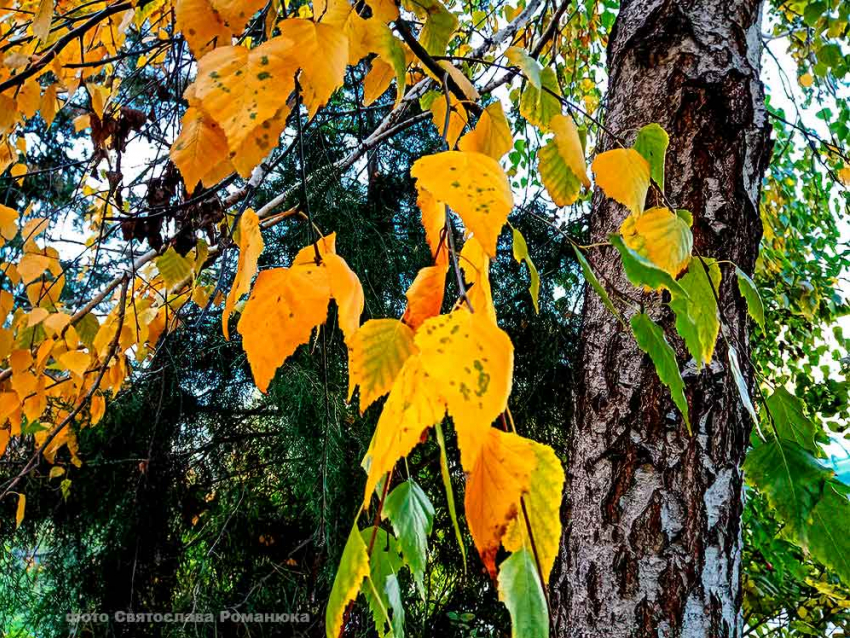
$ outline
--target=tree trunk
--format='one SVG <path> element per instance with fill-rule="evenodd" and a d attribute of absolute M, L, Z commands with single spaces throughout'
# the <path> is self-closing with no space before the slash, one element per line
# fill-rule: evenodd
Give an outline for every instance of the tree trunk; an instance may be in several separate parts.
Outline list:
<path fill-rule="evenodd" d="M 590 289 L 585 296 L 581 365 L 575 421 L 569 438 L 565 526 L 560 565 L 552 581 L 552 608 L 555 636 L 580 638 L 650 636 L 740 636 L 742 631 L 740 569 L 743 460 L 751 426 L 728 371 L 726 347 L 721 339 L 712 365 L 698 372 L 678 337 L 670 337 L 683 368 L 694 436 L 689 433 L 648 358 L 640 352 L 633 337 L 606 310 Z M 751 273 L 762 234 L 758 209 L 761 179 L 771 152 L 760 71 L 761 0 L 624 0 L 608 46 L 610 81 L 606 127 L 630 143 L 639 127 L 656 121 L 671 135 L 666 165 L 666 193 L 673 205 L 693 212 L 694 253 L 730 261 Z M 735 286 L 734 266 L 722 265 L 721 314 L 732 341 L 742 344 L 739 354 L 745 372 L 748 354 L 745 305 Z M 591 221 L 591 242 L 602 241 L 619 227 L 628 211 L 597 193 Z M 622 291 L 631 289 L 614 250 L 610 248 L 593 259 L 596 273 Z M 672 334 L 669 310 L 649 311 Z M 658 295 L 646 294 L 644 299 L 658 307 Z M 608 135 L 600 146 L 615 146 Z"/>

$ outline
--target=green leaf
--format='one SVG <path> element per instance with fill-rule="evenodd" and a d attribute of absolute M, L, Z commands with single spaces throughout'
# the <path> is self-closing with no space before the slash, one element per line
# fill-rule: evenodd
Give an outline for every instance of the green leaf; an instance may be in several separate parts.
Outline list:
<path fill-rule="evenodd" d="M 418 15 L 426 18 L 425 25 L 422 29 L 419 36 L 419 42 L 428 53 L 433 56 L 445 56 L 448 43 L 458 26 L 458 18 L 452 13 L 438 0 L 419 0 L 415 5 Z"/>
<path fill-rule="evenodd" d="M 327 638 L 337 638 L 342 626 L 344 613 L 348 603 L 356 598 L 364 579 L 370 575 L 370 563 L 367 548 L 355 523 L 348 537 L 336 575 L 326 610 L 325 623 Z"/>
<path fill-rule="evenodd" d="M 500 565 L 498 580 L 499 599 L 507 606 L 512 622 L 511 638 L 545 638 L 549 636 L 549 621 L 546 601 L 532 553 L 528 548 L 524 547 L 515 552 Z"/>
<path fill-rule="evenodd" d="M 634 147 L 647 161 L 650 166 L 650 175 L 652 179 L 663 191 L 664 187 L 664 175 L 666 151 L 669 144 L 669 137 L 665 130 L 657 123 L 652 123 L 641 128 L 638 132 Z"/>
<path fill-rule="evenodd" d="M 714 260 L 697 258 L 692 260 L 688 271 L 678 282 L 687 293 L 688 297 L 675 297 L 669 304 L 676 314 L 676 328 L 696 362 L 698 370 L 705 364 L 710 363 L 715 348 L 720 326 L 718 309 L 715 295 L 719 288 L 721 277 L 720 269 Z M 705 265 L 709 265 L 707 271 Z"/>
<path fill-rule="evenodd" d="M 530 256 L 527 244 L 522 234 L 515 228 L 511 226 L 513 233 L 513 255 L 515 260 L 520 263 L 525 262 L 529 270 L 530 280 L 529 292 L 530 292 L 536 313 L 539 313 L 539 306 L 538 302 L 539 298 L 540 281 L 538 272 Z"/>
<path fill-rule="evenodd" d="M 814 454 L 819 450 L 814 442 L 816 433 L 820 430 L 817 425 L 805 415 L 804 404 L 802 400 L 793 395 L 780 385 L 765 401 L 768 410 L 776 428 L 777 435 L 781 438 L 795 441 L 801 447 Z"/>
<path fill-rule="evenodd" d="M 835 571 L 845 584 L 850 584 L 850 537 L 847 533 L 847 522 L 850 518 L 850 502 L 847 497 L 848 487 L 834 479 L 832 471 L 820 465 L 811 453 L 793 441 L 779 438 L 758 446 L 748 453 L 744 466 L 746 481 L 763 494 L 784 524 L 783 533 L 791 541 L 810 552 L 819 562 Z"/>
<path fill-rule="evenodd" d="M 736 266 L 737 281 L 739 290 L 746 301 L 748 312 L 757 324 L 764 330 L 765 324 L 765 318 L 764 307 L 756 285 L 748 275 Z"/>
<path fill-rule="evenodd" d="M 376 629 L 381 637 L 389 635 L 395 638 L 402 638 L 404 634 L 404 611 L 401 604 L 397 575 L 403 564 L 396 538 L 383 529 L 370 527 L 360 531 L 364 543 L 368 546 L 374 533 L 375 540 L 370 558 L 370 574 L 371 586 L 363 588 L 363 592 L 372 613 Z"/>
<path fill-rule="evenodd" d="M 654 364 L 660 380 L 669 388 L 674 402 L 682 414 L 689 432 L 692 430 L 688 416 L 688 406 L 684 391 L 684 384 L 677 363 L 675 352 L 667 340 L 662 329 L 645 313 L 638 313 L 631 318 L 632 331 L 641 350 L 649 355 Z"/>
<path fill-rule="evenodd" d="M 621 323 L 625 327 L 626 324 L 621 315 L 613 304 L 607 292 L 601 284 L 591 267 L 589 263 L 579 248 L 573 244 L 573 248 L 586 280 L 600 297 L 604 305 Z"/>
<path fill-rule="evenodd" d="M 810 528 L 808 532 L 808 549 L 817 560 L 837 573 L 845 585 L 850 585 L 850 536 L 847 532 L 847 523 L 850 519 L 850 504 L 846 492 L 846 486 L 837 484 L 834 480 L 826 485 L 821 499 L 812 512 Z"/>
<path fill-rule="evenodd" d="M 728 357 L 730 371 L 733 377 L 743 405 L 749 413 L 755 424 L 758 430 L 759 425 L 758 418 L 750 396 L 746 381 L 741 371 L 736 349 L 731 345 L 729 346 Z"/>
<path fill-rule="evenodd" d="M 530 123 L 542 129 L 548 129 L 549 123 L 553 116 L 561 113 L 561 104 L 557 96 L 561 95 L 555 71 L 550 67 L 546 67 L 542 70 L 541 77 L 542 88 L 539 89 L 530 84 L 525 87 L 520 104 L 520 113 Z"/>
<path fill-rule="evenodd" d="M 610 234 L 608 238 L 611 244 L 617 249 L 621 256 L 624 269 L 629 281 L 636 286 L 646 286 L 654 290 L 663 287 L 670 291 L 674 297 L 678 295 L 688 297 L 688 293 L 681 286 L 670 274 L 625 245 L 622 236 L 618 234 Z"/>
<path fill-rule="evenodd" d="M 422 489 L 411 479 L 395 487 L 385 501 L 382 516 L 389 519 L 397 537 L 406 563 L 410 567 L 420 591 L 424 597 L 423 579 L 427 558 L 427 538 L 431 531 L 435 511 L 432 504 Z"/>
<path fill-rule="evenodd" d="M 464 574 L 466 573 L 466 552 L 462 534 L 459 526 L 450 474 L 448 466 L 448 461 L 445 442 L 441 424 L 438 422 L 435 426 L 436 436 L 440 449 L 441 473 L 447 500 L 447 505 L 457 541 L 461 552 Z"/>

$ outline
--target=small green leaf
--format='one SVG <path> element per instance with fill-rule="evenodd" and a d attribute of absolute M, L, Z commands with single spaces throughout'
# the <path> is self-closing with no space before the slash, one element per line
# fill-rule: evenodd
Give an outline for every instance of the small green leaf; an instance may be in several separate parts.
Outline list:
<path fill-rule="evenodd" d="M 515 552 L 500 565 L 498 580 L 499 599 L 507 606 L 512 622 L 511 638 L 547 638 L 549 634 L 549 621 L 546 601 L 532 553 L 528 548 L 524 547 Z"/>
<path fill-rule="evenodd" d="M 731 373 L 735 381 L 742 403 L 750 415 L 758 430 L 758 418 L 748 390 L 747 384 L 740 369 L 739 362 L 736 349 L 730 344 L 728 354 L 728 359 Z"/>
<path fill-rule="evenodd" d="M 662 329 L 644 313 L 638 313 L 631 318 L 632 331 L 641 350 L 649 355 L 654 364 L 660 380 L 669 388 L 674 402 L 682 414 L 689 432 L 692 431 L 688 415 L 688 407 L 687 400 L 684 394 L 684 383 L 677 362 L 675 352 L 667 340 Z"/>
<path fill-rule="evenodd" d="M 664 191 L 664 175 L 666 151 L 669 144 L 669 136 L 659 124 L 653 123 L 641 128 L 638 132 L 634 147 L 647 161 L 650 166 L 650 177 Z"/>
<path fill-rule="evenodd" d="M 170 246 L 164 254 L 156 258 L 155 263 L 160 274 L 168 287 L 171 288 L 189 279 L 193 273 L 191 261 L 177 253 L 173 246 Z"/>
<path fill-rule="evenodd" d="M 586 280 L 600 297 L 605 307 L 625 326 L 626 325 L 621 315 L 613 304 L 607 292 L 602 285 L 593 271 L 589 263 L 579 248 L 573 244 L 573 248 Z"/>
<path fill-rule="evenodd" d="M 529 270 L 530 280 L 529 292 L 530 292 L 536 313 L 539 313 L 539 297 L 540 281 L 538 272 L 530 256 L 527 244 L 522 234 L 517 229 L 512 226 L 513 236 L 513 255 L 515 260 L 520 263 L 525 262 Z"/>
<path fill-rule="evenodd" d="M 401 604 L 397 575 L 403 564 L 396 538 L 383 529 L 369 527 L 361 531 L 364 544 L 368 546 L 374 533 L 375 539 L 370 559 L 370 576 L 371 586 L 363 587 L 362 590 L 371 610 L 376 629 L 381 637 L 391 635 L 395 638 L 404 638 L 404 610 Z"/>
<path fill-rule="evenodd" d="M 678 295 L 688 297 L 688 293 L 681 286 L 671 275 L 635 251 L 626 246 L 621 235 L 612 233 L 608 238 L 611 244 L 617 249 L 621 256 L 625 272 L 630 282 L 636 286 L 646 286 L 654 290 L 664 287 L 670 291 L 674 297 Z"/>
<path fill-rule="evenodd" d="M 764 330 L 765 324 L 765 318 L 764 307 L 760 295 L 756 286 L 752 279 L 744 272 L 736 266 L 737 281 L 739 290 L 741 294 L 745 299 L 747 304 L 748 312 L 757 324 Z"/>
<path fill-rule="evenodd" d="M 464 573 L 466 573 L 466 552 L 462 534 L 459 526 L 450 474 L 448 466 L 448 461 L 445 442 L 441 424 L 438 422 L 435 426 L 436 436 L 440 449 L 441 473 L 447 500 L 448 509 L 462 557 Z"/>
<path fill-rule="evenodd" d="M 696 362 L 698 370 L 705 364 L 710 363 L 715 348 L 720 326 L 718 309 L 715 295 L 719 288 L 721 277 L 720 269 L 714 260 L 697 258 L 692 260 L 687 273 L 678 281 L 689 297 L 675 297 L 669 304 L 676 314 L 676 328 Z"/>
<path fill-rule="evenodd" d="M 427 538 L 431 531 L 435 511 L 432 504 L 422 489 L 411 479 L 395 487 L 387 498 L 383 509 L 382 516 L 389 519 L 397 537 L 406 563 L 410 567 L 420 591 L 424 597 L 424 585 L 423 581 L 427 557 Z"/>

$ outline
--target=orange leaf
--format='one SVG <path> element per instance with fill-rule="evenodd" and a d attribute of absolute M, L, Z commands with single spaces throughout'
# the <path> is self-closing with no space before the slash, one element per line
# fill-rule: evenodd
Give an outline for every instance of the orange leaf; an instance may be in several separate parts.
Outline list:
<path fill-rule="evenodd" d="M 504 432 L 490 427 L 483 438 L 480 452 L 467 481 L 465 499 L 466 516 L 475 545 L 491 577 L 496 579 L 495 557 L 510 522 L 521 513 L 521 496 L 528 492 L 531 480 L 531 474 L 537 463 L 532 441 L 511 433 Z"/>
<path fill-rule="evenodd" d="M 405 294 L 408 301 L 408 306 L 403 316 L 402 321 L 411 327 L 415 332 L 423 321 L 440 313 L 443 301 L 446 275 L 448 271 L 448 262 L 433 266 L 422 268 Z"/>
<path fill-rule="evenodd" d="M 249 291 L 251 281 L 257 271 L 257 264 L 259 256 L 264 249 L 264 245 L 257 215 L 252 209 L 247 209 L 240 218 L 239 227 L 239 256 L 236 275 L 226 299 L 222 317 L 222 326 L 225 339 L 229 339 L 229 329 L 228 320 L 238 299 Z"/>

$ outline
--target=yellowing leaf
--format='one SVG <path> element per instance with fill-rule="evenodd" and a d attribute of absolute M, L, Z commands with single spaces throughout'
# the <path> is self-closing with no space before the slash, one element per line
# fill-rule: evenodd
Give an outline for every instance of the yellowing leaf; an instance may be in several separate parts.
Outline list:
<path fill-rule="evenodd" d="M 513 205 L 513 198 L 507 177 L 497 161 L 486 155 L 480 153 L 456 151 L 447 152 L 426 156 L 416 161 L 411 169 L 411 174 L 417 181 L 419 187 L 430 191 L 437 200 L 444 202 L 459 214 L 465 226 L 478 238 L 488 255 L 495 258 L 497 238 Z"/>
<path fill-rule="evenodd" d="M 363 102 L 364 106 L 368 106 L 384 93 L 389 87 L 394 77 L 396 77 L 393 66 L 377 57 L 371 64 L 371 69 L 365 77 L 363 81 Z"/>
<path fill-rule="evenodd" d="M 518 229 L 513 228 L 513 255 L 515 260 L 520 263 L 525 261 L 529 270 L 530 280 L 529 290 L 535 310 L 539 314 L 539 299 L 540 281 L 538 272 L 531 258 L 526 241 Z"/>
<path fill-rule="evenodd" d="M 624 205 L 636 215 L 640 215 L 643 211 L 649 185 L 650 171 L 648 162 L 636 150 L 617 148 L 597 155 L 592 164 L 592 169 L 595 175 L 596 183 L 605 193 L 609 197 Z"/>
<path fill-rule="evenodd" d="M 26 500 L 26 496 L 23 494 L 18 494 L 18 500 L 16 512 L 16 529 L 20 526 L 23 521 L 25 516 Z"/>
<path fill-rule="evenodd" d="M 438 0 L 417 0 L 411 3 L 411 8 L 421 17 L 426 18 L 425 25 L 419 35 L 419 42 L 428 53 L 433 56 L 441 56 L 445 55 L 448 43 L 458 26 L 458 18 L 452 13 Z"/>
<path fill-rule="evenodd" d="M 587 176 L 583 150 L 577 129 L 569 117 L 558 114 L 554 116 L 549 124 L 555 134 L 554 138 L 538 151 L 540 176 L 556 206 L 566 206 L 575 202 L 582 184 L 589 187 L 590 182 Z"/>
<path fill-rule="evenodd" d="M 331 295 L 337 304 L 339 324 L 347 343 L 357 331 L 360 324 L 360 317 L 364 309 L 365 299 L 362 287 L 356 275 L 342 258 L 335 254 L 323 255 L 323 265 L 328 273 Z"/>
<path fill-rule="evenodd" d="M 545 67 L 541 73 L 541 80 L 542 88 L 540 89 L 533 85 L 526 85 L 520 101 L 520 114 L 532 124 L 544 130 L 548 128 L 553 117 L 561 113 L 560 90 L 555 72 L 551 67 Z"/>
<path fill-rule="evenodd" d="M 805 73 L 798 77 L 798 82 L 803 88 L 808 88 L 812 86 L 814 82 L 813 76 L 809 73 Z"/>
<path fill-rule="evenodd" d="M 531 482 L 531 475 L 537 463 L 533 442 L 513 433 L 507 433 L 488 426 L 483 436 L 480 451 L 468 476 L 465 498 L 465 512 L 473 540 L 485 566 L 492 577 L 496 576 L 495 557 L 510 522 L 521 514 L 521 496 L 528 492 Z"/>
<path fill-rule="evenodd" d="M 330 294 L 330 285 L 326 269 L 313 264 L 286 268 L 278 268 L 262 271 L 259 275 L 238 324 L 238 330 L 243 337 L 243 344 L 257 387 L 264 393 L 276 371 L 298 346 L 308 340 L 313 328 L 325 322 Z"/>
<path fill-rule="evenodd" d="M 155 262 L 159 272 L 169 289 L 188 280 L 193 274 L 192 264 L 190 260 L 178 253 L 171 245 L 164 254 L 156 258 Z"/>
<path fill-rule="evenodd" d="M 454 421 L 463 465 L 467 468 L 472 467 L 492 422 L 505 410 L 512 383 L 513 361 L 513 346 L 508 335 L 497 326 L 482 312 L 470 313 L 464 307 L 451 313 L 426 320 L 416 333 L 415 344 L 419 349 L 423 367 L 430 379 L 429 387 L 444 400 Z"/>
<path fill-rule="evenodd" d="M 559 550 L 561 535 L 560 507 L 563 499 L 563 489 L 565 477 L 563 468 L 553 448 L 530 440 L 530 446 L 536 456 L 536 464 L 531 474 L 529 491 L 525 498 L 526 511 L 544 580 L 548 584 L 548 578 Z M 505 549 L 514 552 L 525 546 L 531 546 L 523 516 L 519 514 L 509 525 L 503 540 Z"/>
<path fill-rule="evenodd" d="M 226 27 L 222 18 L 211 5 L 209 0 L 176 0 L 175 12 L 177 30 L 182 32 L 193 54 L 198 58 L 217 46 L 230 45 L 232 36 L 231 30 Z"/>
<path fill-rule="evenodd" d="M 665 208 L 652 208 L 641 214 L 630 214 L 619 229 L 626 245 L 675 278 L 690 262 L 693 243 L 693 236 L 687 223 L 680 216 Z"/>
<path fill-rule="evenodd" d="M 407 359 L 417 351 L 414 342 L 413 332 L 406 324 L 394 319 L 375 319 L 364 323 L 349 342 L 349 401 L 353 395 L 356 386 L 360 386 L 360 407 L 361 413 L 376 400 L 391 390 L 394 382 Z"/>
<path fill-rule="evenodd" d="M 513 66 L 518 67 L 521 73 L 524 75 L 531 85 L 539 91 L 542 87 L 542 78 L 541 76 L 543 69 L 538 61 L 533 58 L 524 50 L 517 47 L 510 47 L 505 51 L 505 55 Z"/>
<path fill-rule="evenodd" d="M 182 174 L 187 190 L 191 193 L 199 181 L 203 181 L 205 187 L 209 187 L 216 183 L 204 179 L 212 167 L 227 159 L 228 155 L 228 141 L 221 127 L 200 108 L 189 107 L 183 117 L 181 131 L 170 149 L 170 157 Z"/>
<path fill-rule="evenodd" d="M 278 145 L 281 133 L 285 127 L 287 118 L 291 111 L 288 104 L 281 107 L 273 117 L 255 127 L 253 131 L 245 138 L 236 150 L 231 151 L 230 158 L 233 168 L 244 178 L 249 178 L 256 166 Z M 205 178 L 205 183 L 207 178 L 213 183 L 231 171 L 227 170 L 225 174 L 217 176 L 208 174 Z"/>
<path fill-rule="evenodd" d="M 453 95 L 449 96 L 451 108 L 449 113 L 448 128 L 446 128 L 446 110 L 447 106 L 445 96 L 437 92 L 432 92 L 423 97 L 422 103 L 428 104 L 428 108 L 432 113 L 432 119 L 439 134 L 445 136 L 448 147 L 453 149 L 468 122 L 468 117 L 465 109 L 457 98 Z"/>
<path fill-rule="evenodd" d="M 357 597 L 363 580 L 370 575 L 370 565 L 368 549 L 355 523 L 348 537 L 336 575 L 326 610 L 325 620 L 326 632 L 326 638 L 338 638 L 341 630 L 345 612 L 349 602 Z"/>
<path fill-rule="evenodd" d="M 256 273 L 258 259 L 264 248 L 264 244 L 257 215 L 252 209 L 247 209 L 241 217 L 239 224 L 239 255 L 236 275 L 226 299 L 222 316 L 222 326 L 225 339 L 229 339 L 229 328 L 228 321 L 235 305 L 241 296 L 249 291 L 251 281 Z"/>
<path fill-rule="evenodd" d="M 459 140 L 458 147 L 461 151 L 475 152 L 482 153 L 498 160 L 513 148 L 513 141 L 510 129 L 500 101 L 496 101 L 487 107 L 482 113 L 474 129 Z"/>
<path fill-rule="evenodd" d="M 205 55 L 198 63 L 198 73 L 194 88 L 195 97 L 203 104 L 203 108 L 223 129 L 230 149 L 236 151 L 258 124 L 268 120 L 283 106 L 294 87 L 294 80 L 298 65 L 294 52 L 300 43 L 287 36 L 278 36 L 251 50 L 241 46 L 227 46 L 218 48 Z"/>
<path fill-rule="evenodd" d="M 369 501 L 379 480 L 390 471 L 398 460 L 409 453 L 421 439 L 425 431 L 443 418 L 445 411 L 444 405 L 432 391 L 433 378 L 425 369 L 419 357 L 415 355 L 407 359 L 395 380 L 380 417 L 371 442 L 362 464 L 368 475 L 364 495 L 364 508 L 368 506 Z"/>
<path fill-rule="evenodd" d="M 714 259 L 693 259 L 687 272 L 679 282 L 682 287 L 688 294 L 687 298 L 680 296 L 671 298 L 670 306 L 676 314 L 676 330 L 682 337 L 689 351 L 694 358 L 698 369 L 711 361 L 720 329 L 719 314 L 715 295 L 720 295 L 721 270 Z"/>
<path fill-rule="evenodd" d="M 408 301 L 408 306 L 404 314 L 402 321 L 416 331 L 425 319 L 439 315 L 442 306 L 445 288 L 445 280 L 448 269 L 447 261 L 434 266 L 422 268 L 405 294 Z"/>
<path fill-rule="evenodd" d="M 44 255 L 33 253 L 25 253 L 17 265 L 17 269 L 22 281 L 25 285 L 30 283 L 42 275 L 49 266 L 51 261 L 50 258 Z"/>

